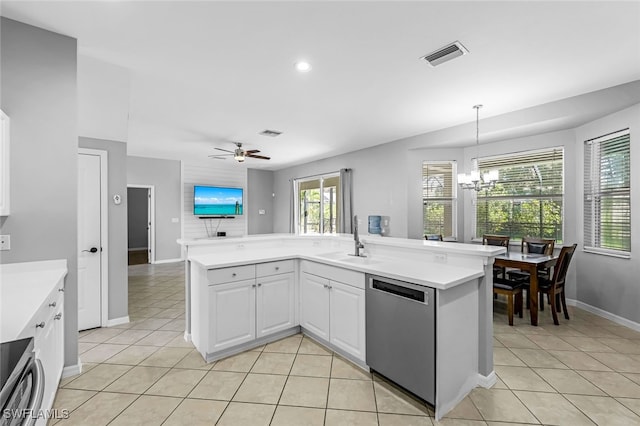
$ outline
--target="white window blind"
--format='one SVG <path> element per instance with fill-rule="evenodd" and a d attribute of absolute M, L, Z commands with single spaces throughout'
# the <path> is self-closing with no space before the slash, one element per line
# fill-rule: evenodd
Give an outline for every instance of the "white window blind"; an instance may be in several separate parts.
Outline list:
<path fill-rule="evenodd" d="M 629 128 L 604 136 L 586 141 L 584 145 L 584 242 L 585 250 L 629 257 L 631 249 L 631 214 L 630 195 L 631 191 L 630 142 Z"/>
<path fill-rule="evenodd" d="M 428 161 L 424 161 L 422 170 L 423 206 L 423 222 L 424 234 L 439 234 L 445 236 L 456 236 L 455 228 L 457 187 L 453 177 L 456 176 L 456 165 L 454 161 L 434 162 Z"/>
<path fill-rule="evenodd" d="M 495 187 L 478 193 L 475 213 L 476 237 L 481 238 L 483 234 L 509 235 L 512 241 L 527 236 L 543 238 L 552 238 L 562 243 L 563 195 L 563 176 L 564 152 L 562 146 L 533 151 L 528 151 L 488 158 L 480 158 L 478 164 L 481 174 L 491 170 L 499 170 L 499 180 Z"/>

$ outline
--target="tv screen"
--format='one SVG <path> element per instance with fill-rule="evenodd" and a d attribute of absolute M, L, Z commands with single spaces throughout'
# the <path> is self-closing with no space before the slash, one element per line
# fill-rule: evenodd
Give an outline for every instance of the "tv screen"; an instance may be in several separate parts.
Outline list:
<path fill-rule="evenodd" d="M 243 214 L 243 188 L 238 188 L 207 186 L 194 186 L 194 215 L 207 216 L 231 216 Z"/>

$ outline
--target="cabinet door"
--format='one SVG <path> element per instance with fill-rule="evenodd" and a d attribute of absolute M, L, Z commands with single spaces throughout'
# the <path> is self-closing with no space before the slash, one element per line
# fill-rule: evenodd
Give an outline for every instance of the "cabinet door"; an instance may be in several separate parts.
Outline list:
<path fill-rule="evenodd" d="M 288 329 L 295 325 L 294 273 L 287 273 L 265 277 L 257 278 L 256 323 L 257 326 L 256 331 L 257 337 L 261 337 L 276 332 Z"/>
<path fill-rule="evenodd" d="M 301 297 L 301 325 L 319 337 L 329 341 L 329 293 L 328 288 L 329 284 L 329 280 L 306 273 L 302 273 L 300 285 Z"/>
<path fill-rule="evenodd" d="M 330 280 L 330 342 L 361 360 L 365 361 L 365 290 Z"/>
<path fill-rule="evenodd" d="M 209 305 L 210 335 L 208 352 L 213 352 L 253 340 L 255 336 L 255 298 L 256 288 L 255 279 L 209 286 Z"/>

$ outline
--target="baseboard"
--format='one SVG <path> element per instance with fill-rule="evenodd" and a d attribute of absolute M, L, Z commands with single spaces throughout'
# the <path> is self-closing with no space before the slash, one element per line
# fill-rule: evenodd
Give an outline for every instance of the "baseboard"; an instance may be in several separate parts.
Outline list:
<path fill-rule="evenodd" d="M 185 341 L 188 342 L 192 342 L 192 337 L 191 333 L 189 333 L 185 331 L 184 336 L 183 336 Z"/>
<path fill-rule="evenodd" d="M 111 327 L 123 324 L 129 323 L 130 321 L 129 316 L 126 316 L 118 318 L 112 319 L 107 320 L 106 328 L 107 327 Z"/>
<path fill-rule="evenodd" d="M 176 258 L 172 259 L 155 260 L 153 263 L 154 264 L 159 264 L 172 263 L 181 262 L 185 260 L 182 258 Z"/>
<path fill-rule="evenodd" d="M 77 364 L 69 366 L 66 366 L 63 368 L 61 377 L 64 378 L 79 375 L 82 371 L 82 364 L 80 358 L 78 358 L 77 363 Z"/>
<path fill-rule="evenodd" d="M 478 374 L 478 385 L 484 388 L 491 388 L 497 381 L 497 377 L 495 371 L 493 371 L 487 376 L 483 376 L 485 375 Z"/>
<path fill-rule="evenodd" d="M 626 318 L 622 317 L 601 309 L 577 300 L 573 299 L 566 299 L 567 305 L 574 306 L 594 314 L 634 330 L 640 332 L 640 323 L 632 321 Z"/>

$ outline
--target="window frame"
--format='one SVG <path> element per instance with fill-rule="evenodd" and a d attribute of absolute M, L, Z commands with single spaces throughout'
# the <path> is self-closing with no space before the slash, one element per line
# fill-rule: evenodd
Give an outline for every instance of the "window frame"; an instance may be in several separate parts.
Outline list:
<path fill-rule="evenodd" d="M 503 200 L 512 202 L 522 200 L 533 200 L 537 199 L 541 201 L 548 200 L 552 201 L 559 200 L 561 204 L 559 234 L 559 238 L 552 237 L 560 244 L 564 240 L 565 228 L 565 221 L 564 219 L 566 207 L 565 175 L 566 163 L 565 151 L 564 146 L 552 146 L 535 149 L 518 151 L 499 155 L 476 158 L 472 160 L 473 166 L 482 173 L 495 168 L 496 163 L 504 162 L 506 167 L 522 156 L 522 165 L 527 164 L 527 157 L 533 158 L 538 155 L 554 157 L 559 151 L 562 168 L 561 177 L 562 192 L 558 194 L 523 195 L 519 194 L 490 197 L 485 196 L 492 190 L 473 191 L 472 235 L 474 240 L 480 240 L 483 236 L 478 234 L 478 210 L 482 199 L 487 200 L 492 198 L 496 201 Z M 500 233 L 511 237 L 511 243 L 521 242 L 521 238 L 512 234 L 511 232 Z M 522 235 L 534 237 L 550 238 L 543 235 Z M 513 225 L 523 223 L 521 222 L 508 221 L 507 223 Z M 545 227 L 545 222 L 538 222 L 541 229 Z M 501 173 L 500 179 L 504 178 Z M 485 194 L 484 198 L 481 193 Z"/>
<path fill-rule="evenodd" d="M 425 210 L 428 200 L 444 202 L 451 201 L 451 235 L 445 235 L 444 232 L 435 232 L 436 234 L 440 234 L 444 237 L 450 237 L 457 240 L 458 228 L 458 222 L 457 218 L 458 212 L 458 193 L 457 170 L 457 160 L 424 160 L 422 163 L 422 180 L 421 184 L 422 192 L 422 221 L 423 235 L 434 233 L 432 232 L 426 232 L 425 214 Z M 430 165 L 451 165 L 451 197 L 425 197 L 425 167 Z"/>
<path fill-rule="evenodd" d="M 296 235 L 336 235 L 342 232 L 343 225 L 340 220 L 340 204 L 341 200 L 339 195 L 336 196 L 336 229 L 334 233 L 324 233 L 324 201 L 322 196 L 324 189 L 324 180 L 337 178 L 338 181 L 337 188 L 339 192 L 341 189 L 341 176 L 339 171 L 333 172 L 294 179 L 294 227 Z M 319 233 L 307 232 L 305 233 L 301 232 L 300 211 L 300 185 L 306 182 L 311 182 L 316 180 L 320 181 L 319 189 L 320 193 L 319 220 Z"/>
<path fill-rule="evenodd" d="M 631 197 L 632 178 L 631 157 L 631 136 L 629 127 L 584 141 L 583 146 L 584 163 L 583 184 L 583 251 L 589 253 L 627 259 L 632 258 L 632 238 Z M 628 225 L 629 236 L 628 241 L 628 250 L 602 247 L 601 236 L 602 220 L 597 218 L 602 216 L 595 212 L 596 205 L 601 204 L 593 199 L 601 198 L 603 193 L 610 196 L 614 194 L 628 198 L 628 222 L 620 222 L 624 225 Z M 601 182 L 603 174 L 601 159 L 602 155 L 602 144 L 621 138 L 626 136 L 627 149 L 622 154 L 626 154 L 627 159 L 624 179 L 628 182 L 628 187 L 620 186 L 603 191 L 599 182 L 594 184 L 595 180 Z M 586 206 L 591 201 L 591 207 Z M 597 161 L 598 170 L 595 170 Z M 597 144 L 597 148 L 593 147 Z"/>

